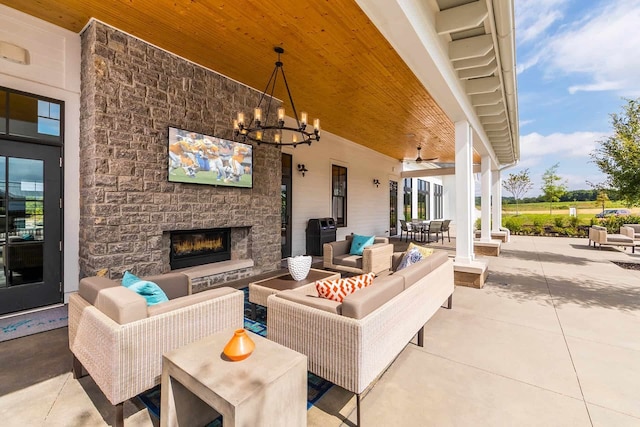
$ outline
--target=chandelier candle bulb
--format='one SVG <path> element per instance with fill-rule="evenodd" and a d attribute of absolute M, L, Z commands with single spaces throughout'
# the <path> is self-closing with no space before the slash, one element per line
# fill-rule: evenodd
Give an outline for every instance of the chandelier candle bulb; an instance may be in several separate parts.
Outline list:
<path fill-rule="evenodd" d="M 284 121 L 285 114 L 285 110 L 283 107 L 279 107 L 277 111 L 278 119 L 280 121 Z"/>
<path fill-rule="evenodd" d="M 240 112 L 239 112 L 237 117 L 237 121 L 239 125 L 244 125 L 244 113 Z"/>
<path fill-rule="evenodd" d="M 254 113 L 254 120 L 258 123 L 262 121 L 262 109 L 260 108 L 255 108 Z"/>
<path fill-rule="evenodd" d="M 301 117 L 300 121 L 301 125 L 306 126 L 307 122 L 307 113 L 305 112 L 301 112 Z"/>
<path fill-rule="evenodd" d="M 315 120 L 314 118 L 314 129 L 315 131 L 319 131 L 320 129 L 320 119 L 316 118 Z"/>
<path fill-rule="evenodd" d="M 297 143 L 297 136 L 298 135 L 294 134 L 292 136 L 292 141 L 293 143 Z"/>
<path fill-rule="evenodd" d="M 256 139 L 260 141 L 261 139 L 262 141 L 262 133 L 261 131 L 257 131 L 256 134 Z"/>
<path fill-rule="evenodd" d="M 239 130 L 238 120 L 235 120 L 234 118 L 233 123 L 233 128 L 235 131 Z"/>
<path fill-rule="evenodd" d="M 280 134 L 275 134 L 274 136 L 274 140 L 276 143 L 280 143 L 281 139 L 281 138 Z"/>

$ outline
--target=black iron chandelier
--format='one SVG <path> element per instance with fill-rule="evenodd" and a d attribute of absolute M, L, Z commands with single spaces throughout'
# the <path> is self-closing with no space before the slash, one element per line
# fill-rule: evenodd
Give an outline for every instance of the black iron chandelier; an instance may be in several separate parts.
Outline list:
<path fill-rule="evenodd" d="M 234 131 L 234 139 L 242 141 L 250 140 L 255 142 L 259 145 L 264 144 L 279 146 L 296 146 L 305 143 L 309 145 L 314 141 L 320 141 L 320 121 L 317 117 L 313 122 L 313 131 L 307 132 L 307 112 L 301 112 L 299 118 L 295 106 L 279 56 L 284 53 L 284 49 L 276 46 L 273 50 L 278 54 L 278 59 L 275 63 L 275 67 L 265 89 L 260 98 L 258 105 L 254 110 L 253 118 L 247 124 L 244 112 L 239 112 L 233 123 Z M 272 116 L 272 108 L 273 95 L 279 71 L 281 73 L 293 111 L 297 127 L 285 126 L 285 109 L 281 107 L 277 108 L 276 114 Z M 263 109 L 263 100 L 266 105 Z M 264 99 L 269 95 L 268 100 Z"/>

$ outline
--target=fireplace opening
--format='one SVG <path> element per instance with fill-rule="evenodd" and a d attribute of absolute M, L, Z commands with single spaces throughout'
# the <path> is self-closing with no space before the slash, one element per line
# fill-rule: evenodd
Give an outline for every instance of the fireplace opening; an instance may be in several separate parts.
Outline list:
<path fill-rule="evenodd" d="M 231 244 L 230 240 L 231 236 L 230 228 L 217 228 L 213 229 L 205 229 L 181 231 L 170 231 L 170 266 L 172 270 L 182 268 L 229 260 L 231 259 Z"/>

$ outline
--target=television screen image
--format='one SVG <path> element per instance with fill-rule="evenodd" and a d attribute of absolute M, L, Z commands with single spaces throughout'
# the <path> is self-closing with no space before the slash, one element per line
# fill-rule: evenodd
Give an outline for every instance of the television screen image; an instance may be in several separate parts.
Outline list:
<path fill-rule="evenodd" d="M 252 146 L 247 144 L 171 127 L 169 127 L 169 181 L 173 182 L 252 188 Z"/>

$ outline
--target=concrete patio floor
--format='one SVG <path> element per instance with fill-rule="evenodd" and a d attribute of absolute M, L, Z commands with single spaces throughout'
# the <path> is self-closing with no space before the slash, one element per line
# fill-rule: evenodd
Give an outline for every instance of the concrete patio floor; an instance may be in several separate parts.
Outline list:
<path fill-rule="evenodd" d="M 490 264 L 488 282 L 482 290 L 456 287 L 452 310 L 441 309 L 426 325 L 424 349 L 410 343 L 362 400 L 363 426 L 522 426 L 531 425 L 560 426 L 640 426 L 640 272 L 621 268 L 610 261 L 640 262 L 640 253 L 604 248 L 600 250 L 588 247 L 586 239 L 513 236 L 510 243 L 504 244 L 500 258 L 486 258 Z M 66 328 L 1 343 L 0 419 L 3 426 L 106 426 L 112 415 L 112 408 L 88 376 L 75 381 L 70 374 L 70 355 L 67 349 Z M 333 387 L 308 413 L 308 426 L 332 426 L 353 425 L 355 418 L 355 397 L 339 387 Z M 152 418 L 136 400 L 125 404 L 125 426 L 152 426 Z"/>

